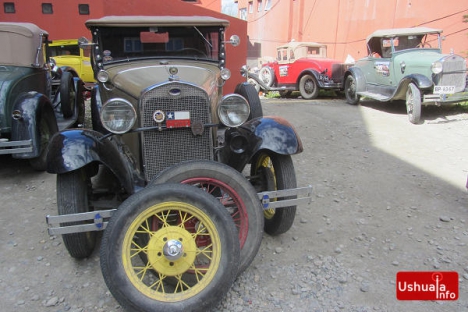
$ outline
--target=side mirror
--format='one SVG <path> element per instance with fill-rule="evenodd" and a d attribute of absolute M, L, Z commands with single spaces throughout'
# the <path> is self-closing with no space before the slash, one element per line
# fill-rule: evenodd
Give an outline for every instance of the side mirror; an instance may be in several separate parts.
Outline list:
<path fill-rule="evenodd" d="M 223 43 L 229 43 L 233 45 L 235 47 L 237 47 L 240 43 L 240 39 L 238 35 L 233 35 L 231 36 L 229 41 L 223 41 Z"/>

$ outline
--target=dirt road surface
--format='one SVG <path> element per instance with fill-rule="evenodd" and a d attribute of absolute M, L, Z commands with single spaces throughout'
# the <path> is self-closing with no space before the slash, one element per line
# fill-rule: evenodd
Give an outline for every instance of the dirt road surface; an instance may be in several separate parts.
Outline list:
<path fill-rule="evenodd" d="M 413 125 L 408 122 L 403 105 L 364 102 L 359 106 L 349 106 L 341 99 L 324 99 L 312 101 L 268 99 L 263 101 L 265 115 L 282 115 L 295 126 L 303 141 L 304 152 L 293 157 L 299 186 L 313 185 L 312 204 L 299 206 L 294 226 L 289 232 L 277 237 L 264 235 L 261 249 L 251 266 L 239 278 L 219 307 L 221 311 L 468 311 L 468 198 L 465 186 L 468 169 L 468 114 L 453 108 L 423 108 L 423 124 Z M 107 289 L 100 272 L 98 252 L 85 261 L 76 261 L 69 257 L 60 237 L 48 237 L 44 216 L 56 214 L 55 175 L 33 171 L 25 162 L 2 156 L 0 170 L 1 215 L 0 220 L 0 311 L 122 311 Z M 455 301 L 400 301 L 396 299 L 396 274 L 400 271 L 456 271 L 459 275 L 459 299 Z"/>

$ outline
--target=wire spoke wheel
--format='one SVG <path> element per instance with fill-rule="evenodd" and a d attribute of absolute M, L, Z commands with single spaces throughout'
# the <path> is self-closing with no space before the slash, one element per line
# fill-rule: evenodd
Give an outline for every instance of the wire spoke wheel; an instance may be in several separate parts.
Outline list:
<path fill-rule="evenodd" d="M 230 215 L 236 227 L 241 250 L 241 258 L 239 268 L 239 273 L 243 272 L 250 264 L 255 257 L 261 244 L 263 233 L 264 222 L 261 205 L 254 188 L 244 176 L 234 169 L 224 164 L 212 161 L 200 160 L 190 161 L 180 163 L 168 168 L 160 173 L 153 179 L 152 184 L 175 183 L 180 183 L 192 185 L 204 191 L 218 199 Z"/>
<path fill-rule="evenodd" d="M 297 185 L 293 162 L 290 155 L 281 155 L 264 151 L 262 151 L 254 156 L 251 166 L 251 182 L 258 192 L 278 190 L 291 188 L 295 188 Z M 278 235 L 287 232 L 291 227 L 295 218 L 296 210 L 296 206 L 291 206 L 275 209 L 264 209 L 265 224 L 264 227 L 265 232 L 271 235 Z M 293 197 L 287 197 L 286 199 L 295 198 Z"/>
<path fill-rule="evenodd" d="M 236 230 L 230 216 L 218 200 L 201 190 L 190 186 L 179 184 L 152 185 L 130 197 L 119 209 L 111 219 L 104 235 L 101 251 L 101 266 L 105 280 L 111 292 L 125 309 L 140 311 L 183 311 L 188 310 L 203 311 L 217 303 L 228 290 L 237 275 L 239 256 L 239 244 L 235 234 Z"/>

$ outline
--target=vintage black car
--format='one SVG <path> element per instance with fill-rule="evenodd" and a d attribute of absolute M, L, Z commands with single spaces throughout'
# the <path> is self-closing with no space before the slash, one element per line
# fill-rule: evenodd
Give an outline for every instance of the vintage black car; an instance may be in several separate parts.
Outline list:
<path fill-rule="evenodd" d="M 97 231 L 105 229 L 101 250 L 101 266 L 108 287 L 122 306 L 131 310 L 154 311 L 205 310 L 221 298 L 237 274 L 246 269 L 257 253 L 264 230 L 273 235 L 284 233 L 291 228 L 295 216 L 298 191 L 291 155 L 302 152 L 302 144 L 292 125 L 280 117 L 264 117 L 256 89 L 248 83 L 239 83 L 234 92 L 223 96 L 223 86 L 231 73 L 226 67 L 226 44 L 238 45 L 240 37 L 234 36 L 225 42 L 225 29 L 229 24 L 227 20 L 204 16 L 114 16 L 86 21 L 92 35 L 92 42 L 82 37 L 81 46 L 91 46 L 91 60 L 97 83 L 92 91 L 91 102 L 92 129 L 65 130 L 52 138 L 48 155 L 48 172 L 57 174 L 57 201 L 59 216 L 48 216 L 49 233 L 62 235 L 66 247 L 71 256 L 78 259 L 88 257 L 94 249 Z M 193 191 L 179 187 L 180 183 L 193 185 L 215 197 L 222 207 L 221 212 Z M 236 243 L 230 242 L 230 223 L 234 224 Z M 229 217 L 228 224 L 219 223 L 224 213 Z"/>
<path fill-rule="evenodd" d="M 11 154 L 13 158 L 28 159 L 32 167 L 37 170 L 45 170 L 47 149 L 48 143 L 53 134 L 63 129 L 82 124 L 84 119 L 83 83 L 75 72 L 68 68 L 59 68 L 50 62 L 48 47 L 48 33 L 32 23 L 18 23 L 0 22 L 0 37 L 2 44 L 0 48 L 0 154 Z"/>

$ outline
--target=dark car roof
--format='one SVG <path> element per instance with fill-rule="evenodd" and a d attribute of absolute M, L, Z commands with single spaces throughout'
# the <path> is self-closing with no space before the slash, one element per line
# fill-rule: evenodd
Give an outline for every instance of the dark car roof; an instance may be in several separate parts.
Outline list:
<path fill-rule="evenodd" d="M 119 27 L 119 26 L 126 27 L 160 26 L 221 26 L 228 26 L 230 21 L 207 16 L 107 16 L 102 18 L 88 20 L 84 23 L 88 27 L 98 26 Z"/>
<path fill-rule="evenodd" d="M 374 32 L 368 36 L 366 41 L 368 42 L 373 38 L 380 37 L 378 38 L 385 37 L 405 36 L 414 35 L 421 35 L 431 33 L 429 34 L 441 33 L 442 31 L 441 29 L 437 29 L 425 27 L 415 27 L 411 28 L 402 28 L 384 29 L 378 30 Z"/>

